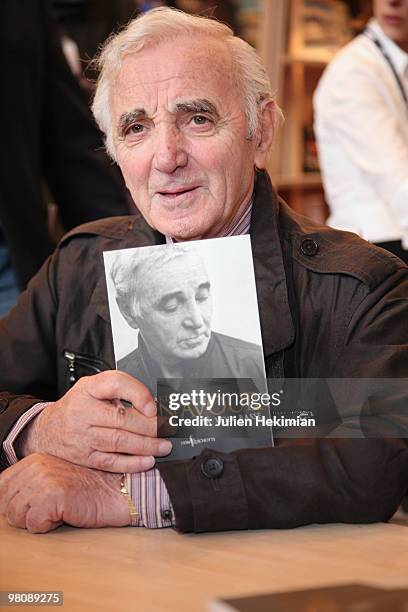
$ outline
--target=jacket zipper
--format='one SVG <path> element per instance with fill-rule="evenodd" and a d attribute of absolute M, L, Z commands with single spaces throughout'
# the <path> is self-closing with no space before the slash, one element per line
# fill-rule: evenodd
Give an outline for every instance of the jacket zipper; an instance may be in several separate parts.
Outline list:
<path fill-rule="evenodd" d="M 84 355 L 73 353 L 72 351 L 64 350 L 63 355 L 68 362 L 69 378 L 70 383 L 74 383 L 77 381 L 76 370 L 76 365 L 83 365 L 88 369 L 95 374 L 101 372 L 105 370 L 112 369 L 106 362 L 100 359 Z"/>

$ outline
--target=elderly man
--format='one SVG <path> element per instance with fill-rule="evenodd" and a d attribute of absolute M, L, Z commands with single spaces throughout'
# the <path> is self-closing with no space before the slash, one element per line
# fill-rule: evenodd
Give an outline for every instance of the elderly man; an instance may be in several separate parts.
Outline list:
<path fill-rule="evenodd" d="M 401 261 L 351 235 L 318 226 L 298 216 L 277 200 L 264 169 L 279 117 L 263 67 L 253 49 L 219 23 L 162 8 L 137 19 L 108 43 L 101 56 L 101 73 L 94 103 L 94 114 L 105 133 L 108 151 L 117 159 L 133 197 L 144 216 L 89 224 L 68 234 L 23 295 L 16 309 L 1 323 L 1 358 L 3 467 L 15 462 L 0 475 L 0 508 L 11 525 L 44 532 L 64 522 L 77 526 L 175 526 L 181 531 L 290 527 L 316 522 L 369 522 L 386 520 L 395 512 L 408 485 L 408 450 L 404 440 L 392 438 L 347 439 L 347 422 L 341 438 L 276 441 L 275 447 L 240 450 L 227 454 L 205 448 L 194 460 L 160 462 L 160 471 L 152 468 L 155 456 L 168 454 L 170 442 L 156 438 L 155 408 L 151 394 L 141 382 L 124 373 L 111 371 L 114 362 L 102 259 L 102 251 L 163 243 L 167 239 L 182 241 L 244 233 L 251 233 L 266 369 L 268 377 L 405 377 L 408 370 L 408 270 Z M 118 398 L 132 403 L 133 409 L 125 410 Z"/>
<path fill-rule="evenodd" d="M 156 393 L 157 379 L 162 378 L 199 378 L 220 379 L 247 378 L 260 379 L 264 377 L 263 355 L 261 346 L 215 332 L 211 328 L 212 306 L 211 283 L 202 257 L 188 246 L 178 245 L 171 247 L 163 245 L 152 248 L 120 251 L 116 256 L 110 272 L 116 291 L 116 301 L 123 316 L 130 326 L 139 330 L 137 348 L 118 361 L 118 369 L 132 375 L 147 386 L 152 393 Z"/>

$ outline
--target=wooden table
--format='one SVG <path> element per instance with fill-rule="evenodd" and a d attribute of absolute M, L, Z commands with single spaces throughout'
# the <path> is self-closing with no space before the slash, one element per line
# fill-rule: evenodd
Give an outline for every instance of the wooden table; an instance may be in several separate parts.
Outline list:
<path fill-rule="evenodd" d="M 164 611 L 191 612 L 207 610 L 208 602 L 217 596 L 242 595 L 354 582 L 393 587 L 408 587 L 408 519 L 406 514 L 387 524 L 311 526 L 294 530 L 276 531 L 233 532 L 219 534 L 181 535 L 169 529 L 152 531 L 132 528 L 92 530 L 83 530 L 65 527 L 45 535 L 34 535 L 10 527 L 0 518 L 0 590 L 63 590 L 64 606 L 53 610 L 89 612 L 99 611 Z M 41 609 L 33 606 L 26 609 Z"/>

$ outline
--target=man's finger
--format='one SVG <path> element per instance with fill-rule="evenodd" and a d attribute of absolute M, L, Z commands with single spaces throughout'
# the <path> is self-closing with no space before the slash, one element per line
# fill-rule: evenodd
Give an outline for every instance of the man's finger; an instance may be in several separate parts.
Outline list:
<path fill-rule="evenodd" d="M 123 407 L 129 409 L 135 408 L 136 409 L 147 417 L 151 417 L 156 416 L 157 410 L 156 403 L 153 401 L 140 408 L 134 407 L 131 403 L 126 400 L 122 399 L 118 400 L 119 399 L 111 400 L 111 404 L 118 408 Z"/>
<path fill-rule="evenodd" d="M 157 436 L 157 419 L 154 417 L 147 417 L 133 408 L 126 408 L 120 403 L 115 405 L 99 401 L 88 408 L 93 410 L 92 420 L 93 426 L 110 428 L 114 429 L 123 430 L 133 433 L 156 438 Z"/>
<path fill-rule="evenodd" d="M 24 462 L 21 461 L 3 471 L 0 475 L 0 514 L 5 515 L 7 510 L 8 505 L 13 498 L 18 494 L 20 489 L 19 482 L 19 475 L 24 467 L 25 466 L 18 465 Z"/>
<path fill-rule="evenodd" d="M 172 446 L 168 440 L 141 435 L 118 429 L 114 429 L 105 427 L 94 427 L 90 429 L 91 438 L 89 442 L 92 447 L 96 450 L 105 452 L 121 454 L 144 455 L 163 456 L 168 455 L 171 450 Z"/>
<path fill-rule="evenodd" d="M 63 524 L 63 521 L 54 521 L 48 517 L 46 513 L 41 508 L 37 507 L 30 507 L 27 512 L 26 517 L 26 528 L 29 532 L 34 533 L 45 533 L 53 530 Z"/>
<path fill-rule="evenodd" d="M 2 472 L 0 474 L 0 489 L 1 493 L 0 500 L 3 496 L 3 491 L 6 491 L 10 484 L 15 480 L 16 476 L 20 474 L 22 471 L 24 472 L 27 466 L 23 459 L 15 464 L 7 468 Z"/>
<path fill-rule="evenodd" d="M 9 525 L 23 529 L 27 528 L 26 527 L 26 515 L 30 507 L 28 501 L 19 493 L 17 493 L 9 502 L 5 514 L 6 519 Z"/>
<path fill-rule="evenodd" d="M 149 416 L 154 416 L 153 411 L 153 404 L 155 409 L 154 400 L 149 390 L 143 383 L 126 373 L 118 371 L 107 371 L 80 380 L 77 384 L 91 396 L 99 400 L 112 400 L 117 399 L 124 400 L 133 405 L 133 407 Z"/>
<path fill-rule="evenodd" d="M 103 471 L 106 471 L 116 473 L 136 473 L 146 471 L 152 468 L 155 464 L 155 458 L 152 456 L 141 456 L 125 455 L 113 453 L 107 453 L 96 451 L 91 454 L 89 460 L 90 462 L 89 467 Z"/>
<path fill-rule="evenodd" d="M 152 398 L 152 401 L 149 402 L 140 408 L 139 408 L 143 413 L 146 417 L 153 417 L 157 415 L 157 407 L 155 402 Z"/>

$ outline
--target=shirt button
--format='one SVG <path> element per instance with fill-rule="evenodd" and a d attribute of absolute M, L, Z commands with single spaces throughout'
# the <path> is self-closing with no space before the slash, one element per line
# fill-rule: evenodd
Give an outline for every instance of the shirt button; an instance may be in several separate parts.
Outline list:
<path fill-rule="evenodd" d="M 319 249 L 319 245 L 318 244 L 315 240 L 311 239 L 306 239 L 301 242 L 300 250 L 302 254 L 309 257 L 314 256 L 318 253 Z"/>
<path fill-rule="evenodd" d="M 201 470 L 204 475 L 208 478 L 216 478 L 221 475 L 223 471 L 224 465 L 222 460 L 216 457 L 210 458 L 204 461 L 201 465 Z"/>
<path fill-rule="evenodd" d="M 164 520 L 171 520 L 172 518 L 172 513 L 170 509 L 166 509 L 161 512 L 161 515 Z"/>

